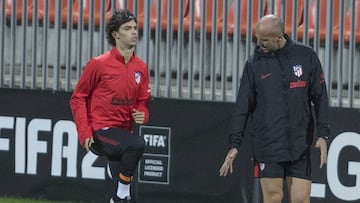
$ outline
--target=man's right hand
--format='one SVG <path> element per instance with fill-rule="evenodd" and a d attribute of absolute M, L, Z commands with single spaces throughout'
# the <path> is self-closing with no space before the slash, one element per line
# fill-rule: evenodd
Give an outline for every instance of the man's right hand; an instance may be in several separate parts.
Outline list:
<path fill-rule="evenodd" d="M 94 142 L 93 137 L 89 138 L 86 138 L 84 142 L 83 147 L 86 149 L 87 153 L 90 149 L 90 147 Z"/>
<path fill-rule="evenodd" d="M 232 173 L 233 171 L 233 161 L 237 155 L 238 151 L 236 148 L 231 148 L 233 149 L 230 149 L 219 171 L 219 175 L 222 176 L 227 176 L 228 172 Z"/>

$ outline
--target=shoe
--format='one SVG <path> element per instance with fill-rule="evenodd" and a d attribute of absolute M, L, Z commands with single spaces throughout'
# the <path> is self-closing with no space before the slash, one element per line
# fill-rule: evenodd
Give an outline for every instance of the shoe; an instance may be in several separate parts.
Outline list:
<path fill-rule="evenodd" d="M 131 200 L 129 196 L 124 199 L 122 199 L 118 197 L 115 195 L 110 199 L 110 203 L 130 203 L 131 201 L 129 200 Z"/>

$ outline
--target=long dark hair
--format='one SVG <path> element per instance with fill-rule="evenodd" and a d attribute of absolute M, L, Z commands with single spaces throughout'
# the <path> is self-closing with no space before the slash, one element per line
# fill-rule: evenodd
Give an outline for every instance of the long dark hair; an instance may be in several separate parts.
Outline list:
<path fill-rule="evenodd" d="M 113 30 L 114 31 L 118 31 L 121 25 L 130 21 L 133 20 L 136 22 L 137 22 L 136 18 L 132 12 L 131 12 L 127 9 L 124 9 L 116 11 L 114 13 L 109 20 L 107 27 L 106 37 L 108 42 L 111 46 L 115 46 L 116 44 L 115 40 L 112 35 Z"/>

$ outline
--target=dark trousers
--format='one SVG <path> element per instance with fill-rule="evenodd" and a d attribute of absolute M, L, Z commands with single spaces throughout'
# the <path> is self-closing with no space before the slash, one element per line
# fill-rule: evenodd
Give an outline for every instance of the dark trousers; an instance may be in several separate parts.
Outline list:
<path fill-rule="evenodd" d="M 145 143 L 143 139 L 139 136 L 118 128 L 107 128 L 109 129 L 100 130 L 96 131 L 93 136 L 94 142 L 91 146 L 91 151 L 96 154 L 106 156 L 108 160 L 112 176 L 116 184 L 119 181 L 127 184 L 131 181 L 119 177 L 132 177 L 134 173 L 139 161 L 142 157 L 144 150 Z"/>

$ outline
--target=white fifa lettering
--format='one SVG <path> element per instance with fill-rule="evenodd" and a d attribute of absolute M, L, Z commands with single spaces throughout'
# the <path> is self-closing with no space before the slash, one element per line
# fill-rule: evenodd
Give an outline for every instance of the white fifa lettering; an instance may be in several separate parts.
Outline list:
<path fill-rule="evenodd" d="M 66 167 L 67 165 L 66 176 L 69 177 L 77 177 L 77 163 L 76 165 L 78 147 L 76 127 L 74 123 L 70 121 L 60 120 L 55 125 L 53 131 L 53 140 L 52 153 L 51 176 L 61 176 L 62 162 L 63 158 L 66 158 L 67 162 Z M 64 146 L 64 138 L 67 137 L 67 146 Z M 67 134 L 69 136 L 63 136 Z"/>
<path fill-rule="evenodd" d="M 10 145 L 9 138 L 2 138 L 1 133 L 1 129 L 13 129 L 14 127 L 14 119 L 13 117 L 1 116 L 0 117 L 0 150 L 7 151 L 9 151 L 10 147 Z"/>
<path fill-rule="evenodd" d="M 97 179 L 105 180 L 105 168 L 103 167 L 96 167 L 92 166 L 93 164 L 96 160 L 98 156 L 89 151 L 84 157 L 82 161 L 81 168 L 82 174 L 82 178 Z"/>
<path fill-rule="evenodd" d="M 165 144 L 165 142 L 166 136 L 161 135 L 145 134 L 144 135 L 144 139 L 145 143 L 147 146 L 156 147 L 166 147 Z"/>
<path fill-rule="evenodd" d="M 342 184 L 339 178 L 338 163 L 339 158 L 341 150 L 345 147 L 349 147 L 350 146 L 355 147 L 360 151 L 360 134 L 352 132 L 344 132 L 335 137 L 331 144 L 329 149 L 328 156 L 327 174 L 329 187 L 333 194 L 338 198 L 342 200 L 351 201 L 360 200 L 360 163 L 351 161 L 348 162 L 348 175 L 356 175 L 356 181 L 354 186 L 346 186 Z"/>
<path fill-rule="evenodd" d="M 51 120 L 49 119 L 35 119 L 31 120 L 28 126 L 28 131 L 27 160 L 27 173 L 30 174 L 36 174 L 37 172 L 37 157 L 39 153 L 46 153 L 47 151 L 47 142 L 38 140 L 38 135 L 39 131 L 45 131 L 50 132 L 51 130 Z"/>
<path fill-rule="evenodd" d="M 15 133 L 15 173 L 21 174 L 25 174 L 26 152 L 26 141 L 25 143 L 26 137 L 26 119 L 24 118 L 18 117 L 16 118 Z"/>
<path fill-rule="evenodd" d="M 10 145 L 10 139 L 14 139 L 14 147 L 15 159 L 14 161 L 16 174 L 31 174 L 36 175 L 38 172 L 38 165 L 39 155 L 43 153 L 45 157 L 51 156 L 51 176 L 62 176 L 64 168 L 66 177 L 77 177 L 78 175 L 77 162 L 78 164 L 78 138 L 76 126 L 74 122 L 69 120 L 58 120 L 52 130 L 52 119 L 35 118 L 29 121 L 28 126 L 25 117 L 0 116 L 0 151 L 10 151 L 11 146 Z M 94 154 L 90 152 L 83 157 L 81 164 L 81 177 L 84 178 L 105 180 L 106 171 L 110 178 L 111 176 L 110 169 L 107 172 L 105 166 L 93 166 L 98 157 Z M 39 132 L 43 132 L 52 136 L 45 140 L 41 140 L 39 137 Z M 4 135 L 2 128 L 3 129 L 9 129 L 14 131 L 14 133 L 10 135 Z M 48 140 L 52 140 L 51 150 L 48 148 Z M 66 162 L 66 169 L 62 166 Z M 154 143 L 160 143 L 159 139 L 158 141 L 154 141 Z M 49 155 L 50 150 L 53 154 Z"/>

